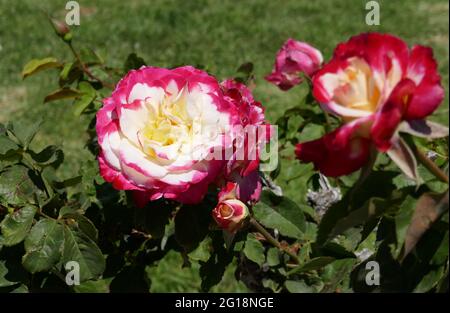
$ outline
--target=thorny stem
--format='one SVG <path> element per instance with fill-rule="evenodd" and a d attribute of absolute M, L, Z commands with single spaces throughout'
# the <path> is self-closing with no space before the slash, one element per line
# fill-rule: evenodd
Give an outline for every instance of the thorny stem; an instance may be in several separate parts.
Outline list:
<path fill-rule="evenodd" d="M 112 89 L 114 89 L 114 86 L 111 84 L 105 82 L 101 79 L 92 74 L 88 67 L 81 59 L 80 55 L 79 54 L 74 48 L 71 42 L 69 42 L 68 45 L 73 54 L 79 63 L 84 73 L 90 78 L 97 81 L 102 84 L 102 85 Z"/>
<path fill-rule="evenodd" d="M 278 240 L 277 240 L 260 224 L 253 218 L 250 218 L 250 224 L 260 233 L 265 237 L 268 242 L 282 251 L 286 253 L 299 265 L 299 261 L 297 255 L 296 255 L 287 249 L 283 248 Z"/>
<path fill-rule="evenodd" d="M 412 147 L 414 153 L 416 157 L 419 161 L 421 163 L 437 178 L 443 182 L 444 182 L 448 184 L 449 183 L 449 179 L 447 175 L 431 160 L 420 150 L 416 147 Z"/>

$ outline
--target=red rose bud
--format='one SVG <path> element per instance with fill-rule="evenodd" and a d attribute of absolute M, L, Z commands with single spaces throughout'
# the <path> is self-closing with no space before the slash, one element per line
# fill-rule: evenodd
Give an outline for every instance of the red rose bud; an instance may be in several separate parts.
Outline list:
<path fill-rule="evenodd" d="M 72 35 L 70 31 L 70 29 L 65 23 L 55 19 L 50 19 L 51 22 L 56 34 L 62 38 L 66 41 L 70 41 L 72 39 Z"/>
<path fill-rule="evenodd" d="M 249 214 L 249 210 L 245 204 L 239 200 L 235 199 L 226 199 L 221 201 L 220 201 L 213 211 L 213 217 L 219 226 L 221 228 L 231 233 L 237 232 L 243 225 L 245 221 Z"/>

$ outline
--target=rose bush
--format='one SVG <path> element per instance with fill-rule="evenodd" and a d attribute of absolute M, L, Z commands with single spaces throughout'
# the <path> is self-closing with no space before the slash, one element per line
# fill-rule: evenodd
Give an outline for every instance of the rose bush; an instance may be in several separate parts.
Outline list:
<path fill-rule="evenodd" d="M 111 68 L 94 52 L 87 56 L 73 45 L 73 34 L 65 24 L 52 20 L 56 32 L 74 56 L 63 61 L 53 57 L 32 60 L 22 69 L 24 78 L 44 70 L 53 69 L 59 72 L 58 88 L 45 97 L 44 102 L 73 98 L 73 114 L 89 119 L 86 148 L 91 152 L 74 176 L 61 178 L 57 170 L 64 161 L 64 153 L 54 145 L 35 152 L 33 140 L 39 125 L 0 124 L 0 291 L 137 292 L 160 291 L 210 291 L 215 285 L 240 288 L 234 279 L 242 281 L 249 290 L 261 292 L 448 292 L 448 141 L 437 139 L 449 134 L 447 127 L 425 120 L 442 101 L 443 91 L 430 48 L 418 46 L 409 49 L 402 40 L 387 34 L 361 34 L 337 46 L 330 62 L 322 66 L 322 54 L 308 44 L 289 39 L 278 53 L 273 72 L 266 79 L 286 91 L 306 79 L 308 83 L 298 88 L 302 98 L 280 116 L 274 128 L 265 120 L 264 106 L 254 98 L 252 88 L 260 83 L 249 61 L 239 66 L 235 77 L 221 81 L 202 69 L 187 66 L 167 68 L 147 66 L 144 59 L 133 53 L 128 56 L 123 67 Z M 377 262 L 380 266 L 380 284 L 367 285 L 367 262 Z M 276 168 L 266 166 L 266 144 L 278 139 Z M 74 261 L 79 264 L 80 284 L 67 285 L 65 277 Z M 410 177 L 423 179 L 408 180 L 391 159 Z M 168 288 L 166 283 L 173 280 L 175 289 Z M 361 168 L 360 174 L 343 176 Z M 302 162 L 294 161 L 294 151 Z"/>

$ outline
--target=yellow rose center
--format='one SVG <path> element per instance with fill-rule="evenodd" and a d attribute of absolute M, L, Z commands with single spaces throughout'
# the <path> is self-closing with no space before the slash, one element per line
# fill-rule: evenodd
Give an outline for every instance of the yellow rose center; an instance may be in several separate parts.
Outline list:
<path fill-rule="evenodd" d="M 162 103 L 156 104 L 152 103 L 148 103 L 148 106 L 152 108 L 149 115 L 146 126 L 142 131 L 141 136 L 145 152 L 151 156 L 155 156 L 155 150 L 151 147 L 155 145 L 162 147 L 169 146 L 178 142 L 181 143 L 185 143 L 192 139 L 192 129 L 193 121 L 190 119 L 186 109 L 186 98 L 184 94 L 180 94 L 175 100 L 170 95 L 166 95 Z"/>
<path fill-rule="evenodd" d="M 338 75 L 338 86 L 335 90 L 333 100 L 337 103 L 348 108 L 371 112 L 376 112 L 379 102 L 381 93 L 375 81 L 372 71 L 366 62 L 361 59 L 355 58 L 350 61 L 350 65 Z"/>

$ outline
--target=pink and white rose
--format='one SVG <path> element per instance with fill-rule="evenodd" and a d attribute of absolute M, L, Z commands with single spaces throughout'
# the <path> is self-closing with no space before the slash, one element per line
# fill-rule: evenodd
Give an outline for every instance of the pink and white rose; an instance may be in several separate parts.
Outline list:
<path fill-rule="evenodd" d="M 100 173 L 106 181 L 111 182 L 116 189 L 133 191 L 137 206 L 144 206 L 148 201 L 162 198 L 171 199 L 184 203 L 199 203 L 206 193 L 210 184 L 222 185 L 234 171 L 239 160 L 225 158 L 225 152 L 235 148 L 241 125 L 248 123 L 261 124 L 264 118 L 263 110 L 260 104 L 253 101 L 251 94 L 246 87 L 228 81 L 220 85 L 215 78 L 202 71 L 189 66 L 172 69 L 145 67 L 131 71 L 119 82 L 111 97 L 104 99 L 104 104 L 97 114 L 97 123 L 96 127 L 100 149 L 99 159 Z M 245 149 L 257 149 L 248 145 L 257 144 L 246 142 Z M 239 97 L 232 91 L 235 86 L 241 93 Z M 253 160 L 245 160 L 244 164 L 252 164 Z M 257 170 L 256 166 L 250 172 Z"/>

